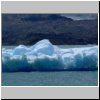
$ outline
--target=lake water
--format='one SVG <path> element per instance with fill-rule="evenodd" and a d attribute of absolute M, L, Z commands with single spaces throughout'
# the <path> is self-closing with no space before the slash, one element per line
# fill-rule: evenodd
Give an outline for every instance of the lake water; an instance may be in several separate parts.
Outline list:
<path fill-rule="evenodd" d="M 94 70 L 96 71 L 56 71 L 52 72 L 52 71 L 48 72 L 42 71 L 41 73 L 41 71 L 25 72 L 2 72 L 2 86 L 97 86 L 98 84 L 98 70 Z M 61 45 L 58 47 L 65 48 L 80 47 L 84 47 L 93 46 L 91 45 L 79 45 L 75 46 L 71 45 L 71 46 L 66 45 L 66 46 Z M 14 46 L 3 46 L 6 48 L 14 48 Z"/>

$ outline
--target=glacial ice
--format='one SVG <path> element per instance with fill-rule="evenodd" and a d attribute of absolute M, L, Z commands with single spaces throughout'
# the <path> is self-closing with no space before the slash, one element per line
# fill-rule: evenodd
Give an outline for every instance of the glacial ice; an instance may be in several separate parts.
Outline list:
<path fill-rule="evenodd" d="M 98 69 L 98 46 L 85 47 L 75 48 L 70 48 L 62 49 L 56 46 L 51 44 L 49 40 L 45 39 L 38 42 L 34 45 L 30 47 L 27 47 L 23 45 L 20 45 L 13 49 L 10 49 L 2 48 L 2 71 L 5 72 L 9 72 L 26 71 L 52 71 L 69 70 L 93 70 Z"/>

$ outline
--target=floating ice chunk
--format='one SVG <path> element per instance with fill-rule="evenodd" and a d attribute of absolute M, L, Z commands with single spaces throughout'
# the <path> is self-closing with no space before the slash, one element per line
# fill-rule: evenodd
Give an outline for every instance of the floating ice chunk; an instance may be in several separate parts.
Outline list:
<path fill-rule="evenodd" d="M 35 70 L 39 71 L 44 70 L 44 71 L 57 70 L 91 70 L 98 69 L 98 46 L 86 47 L 76 48 L 72 48 L 62 49 L 56 46 L 51 44 L 49 40 L 45 39 L 38 42 L 34 45 L 30 47 L 29 48 L 23 45 L 21 45 L 13 49 L 7 49 L 3 48 L 2 51 L 2 71 L 10 72 L 17 71 L 35 71 Z"/>

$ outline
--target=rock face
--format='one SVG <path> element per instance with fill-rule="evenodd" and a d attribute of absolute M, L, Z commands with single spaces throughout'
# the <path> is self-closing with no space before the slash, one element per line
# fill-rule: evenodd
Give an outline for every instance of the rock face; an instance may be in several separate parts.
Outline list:
<path fill-rule="evenodd" d="M 49 39 L 53 44 L 61 45 L 66 44 L 73 44 L 71 45 L 78 44 L 98 44 L 98 19 L 84 20 L 74 20 L 70 18 L 65 17 L 58 14 L 2 14 L 2 44 L 5 45 L 17 45 L 21 44 L 28 45 L 32 45 L 38 41 L 47 38 L 45 39 Z"/>
<path fill-rule="evenodd" d="M 89 47 L 73 48 L 62 49 L 55 46 L 52 43 L 51 44 L 49 40 L 45 39 L 40 41 L 34 45 L 30 47 L 28 47 L 21 45 L 13 49 L 7 49 L 3 48 L 2 51 L 2 70 L 3 72 L 26 71 L 53 71 L 70 70 L 97 70 L 98 68 L 98 47 L 96 46 Z"/>

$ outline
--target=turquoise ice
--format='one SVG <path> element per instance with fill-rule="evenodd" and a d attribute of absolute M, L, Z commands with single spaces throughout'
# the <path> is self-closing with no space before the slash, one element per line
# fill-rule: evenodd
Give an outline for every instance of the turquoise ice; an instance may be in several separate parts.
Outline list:
<path fill-rule="evenodd" d="M 49 71 L 72 70 L 91 70 L 98 69 L 98 46 L 86 47 L 75 48 L 71 48 L 63 49 L 56 46 L 51 43 L 48 39 L 43 39 L 45 40 L 42 40 L 33 45 L 34 46 L 29 47 L 22 45 L 17 46 L 16 48 L 10 49 L 2 48 L 2 71 L 5 72 L 25 71 Z"/>

